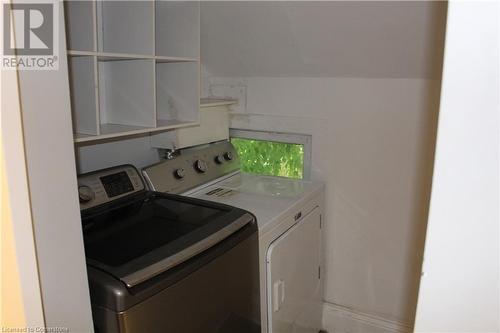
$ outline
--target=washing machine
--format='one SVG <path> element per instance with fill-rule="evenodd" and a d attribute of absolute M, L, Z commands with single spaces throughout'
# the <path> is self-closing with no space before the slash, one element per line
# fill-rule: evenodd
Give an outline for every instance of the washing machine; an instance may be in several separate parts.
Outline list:
<path fill-rule="evenodd" d="M 147 332 L 206 333 L 261 333 L 260 318 L 258 229 L 253 215 L 241 209 L 213 202 L 173 194 L 153 192 L 147 190 L 137 169 L 131 165 L 123 165 L 79 175 L 78 179 L 84 241 L 93 319 L 95 332 L 137 333 Z"/>

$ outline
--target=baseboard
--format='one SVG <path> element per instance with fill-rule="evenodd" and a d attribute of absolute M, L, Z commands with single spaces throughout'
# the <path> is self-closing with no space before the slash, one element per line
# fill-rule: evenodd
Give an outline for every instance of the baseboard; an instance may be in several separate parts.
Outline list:
<path fill-rule="evenodd" d="M 323 310 L 323 328 L 329 333 L 411 333 L 413 329 L 406 324 L 365 313 L 360 312 L 349 308 L 330 303 L 324 303 Z"/>

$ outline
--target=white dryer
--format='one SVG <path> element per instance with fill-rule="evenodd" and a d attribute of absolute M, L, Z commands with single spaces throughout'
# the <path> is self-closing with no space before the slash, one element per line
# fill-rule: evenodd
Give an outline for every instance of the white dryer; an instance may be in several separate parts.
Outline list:
<path fill-rule="evenodd" d="M 322 308 L 322 242 L 324 185 L 319 182 L 293 180 L 288 178 L 252 175 L 241 172 L 238 156 L 231 143 L 225 141 L 204 146 L 182 150 L 178 156 L 143 169 L 143 173 L 151 188 L 156 191 L 175 193 L 226 204 L 247 210 L 256 216 L 259 230 L 259 251 L 261 314 L 261 322 L 262 332 L 275 333 L 304 332 L 317 332 L 321 330 Z"/>

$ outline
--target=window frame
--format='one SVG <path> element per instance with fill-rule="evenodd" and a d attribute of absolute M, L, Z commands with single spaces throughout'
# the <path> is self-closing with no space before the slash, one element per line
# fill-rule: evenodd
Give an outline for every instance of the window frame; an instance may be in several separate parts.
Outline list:
<path fill-rule="evenodd" d="M 291 133 L 267 131 L 243 129 L 234 128 L 230 128 L 229 133 L 229 139 L 234 138 L 248 139 L 252 140 L 269 141 L 281 143 L 298 144 L 303 145 L 303 175 L 302 179 L 296 179 L 299 180 L 311 180 L 312 145 L 312 136 L 307 134 Z"/>

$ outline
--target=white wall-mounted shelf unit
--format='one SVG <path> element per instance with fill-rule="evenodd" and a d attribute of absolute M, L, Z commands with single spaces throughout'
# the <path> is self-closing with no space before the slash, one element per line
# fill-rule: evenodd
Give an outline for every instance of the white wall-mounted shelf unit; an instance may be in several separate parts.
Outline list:
<path fill-rule="evenodd" d="M 186 1 L 117 1 L 113 0 L 97 1 L 72 1 L 65 1 L 65 16 L 67 35 L 69 74 L 75 143 L 91 141 L 199 125 L 200 66 L 200 11 L 198 2 Z"/>

